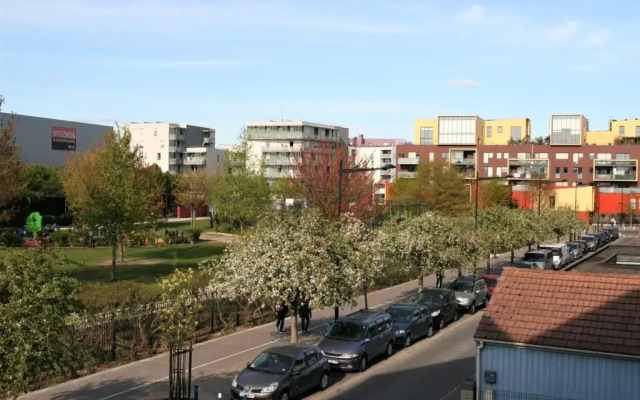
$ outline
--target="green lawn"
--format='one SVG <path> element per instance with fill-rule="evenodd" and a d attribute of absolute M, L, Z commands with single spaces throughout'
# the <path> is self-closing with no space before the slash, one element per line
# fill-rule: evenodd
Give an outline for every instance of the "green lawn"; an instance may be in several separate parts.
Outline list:
<path fill-rule="evenodd" d="M 162 224 L 161 230 L 164 231 L 164 229 L 173 230 L 177 230 L 184 231 L 191 228 L 191 219 L 183 219 L 185 220 L 178 221 L 166 222 Z M 211 231 L 209 219 L 202 219 L 198 220 L 195 220 L 195 228 L 204 231 Z"/>
<path fill-rule="evenodd" d="M 140 283 L 152 284 L 161 278 L 171 273 L 176 266 L 180 268 L 195 267 L 201 261 L 208 258 L 221 255 L 225 247 L 223 244 L 207 241 L 203 241 L 193 245 L 189 244 L 179 245 L 136 247 L 126 248 L 125 253 L 125 259 L 122 263 L 118 254 L 117 271 L 117 280 L 128 280 Z M 111 248 L 62 248 L 61 250 L 71 261 L 69 266 L 61 266 L 61 270 L 83 282 L 89 283 L 106 282 L 110 281 L 111 267 L 110 262 Z M 7 249 L 0 249 L 0 258 Z M 32 251 L 27 248 L 20 251 Z"/>

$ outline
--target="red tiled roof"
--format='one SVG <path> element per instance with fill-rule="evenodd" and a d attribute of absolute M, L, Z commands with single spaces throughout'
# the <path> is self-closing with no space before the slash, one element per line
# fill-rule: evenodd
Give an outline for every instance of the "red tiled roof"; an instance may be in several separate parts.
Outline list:
<path fill-rule="evenodd" d="M 505 268 L 474 336 L 478 340 L 489 340 L 554 347 L 640 356 L 640 276 L 533 270 Z"/>

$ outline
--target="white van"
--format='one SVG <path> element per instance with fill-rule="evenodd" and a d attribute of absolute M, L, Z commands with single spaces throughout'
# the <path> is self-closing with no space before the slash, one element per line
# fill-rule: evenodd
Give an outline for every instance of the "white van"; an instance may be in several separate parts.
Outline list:
<path fill-rule="evenodd" d="M 547 249 L 551 250 L 553 255 L 553 259 L 554 269 L 559 269 L 569 264 L 570 260 L 570 250 L 566 244 L 560 243 L 555 244 L 546 244 L 537 246 L 540 249 Z"/>

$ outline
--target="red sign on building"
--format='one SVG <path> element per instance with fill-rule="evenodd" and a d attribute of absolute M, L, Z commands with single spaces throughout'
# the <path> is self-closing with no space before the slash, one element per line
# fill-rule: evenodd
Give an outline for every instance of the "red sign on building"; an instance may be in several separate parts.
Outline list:
<path fill-rule="evenodd" d="M 51 140 L 52 150 L 76 151 L 76 142 L 77 136 L 75 128 L 57 127 L 52 127 L 51 136 Z"/>

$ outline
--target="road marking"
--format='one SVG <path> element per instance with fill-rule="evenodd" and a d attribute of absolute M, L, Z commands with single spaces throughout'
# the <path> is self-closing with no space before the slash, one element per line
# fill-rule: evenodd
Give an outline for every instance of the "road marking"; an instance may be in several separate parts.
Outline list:
<path fill-rule="evenodd" d="M 277 339 L 242 351 L 208 362 L 192 368 L 192 371 L 231 358 L 247 352 L 252 351 L 257 349 L 280 341 L 281 340 Z M 113 398 L 136 390 L 168 379 L 170 377 L 165 375 L 165 377 L 154 380 L 128 389 L 105 397 L 98 399 L 99 400 L 105 400 Z"/>
<path fill-rule="evenodd" d="M 458 385 L 444 396 L 439 399 L 440 400 L 444 400 L 450 395 L 460 388 L 461 388 L 461 385 Z"/>
<path fill-rule="evenodd" d="M 209 362 L 193 367 L 192 371 L 214 364 L 239 355 L 277 342 L 281 342 L 281 339 L 276 339 L 256 346 Z M 143 384 L 141 384 L 123 391 L 98 399 L 99 400 L 108 400 L 139 389 L 169 379 L 169 375 Z M 398 298 L 375 305 L 373 309 L 414 295 L 416 294 L 410 294 Z M 328 323 L 324 323 L 311 328 L 312 331 L 321 327 L 328 325 Z"/>

